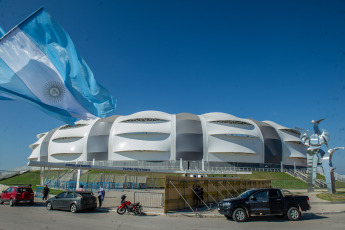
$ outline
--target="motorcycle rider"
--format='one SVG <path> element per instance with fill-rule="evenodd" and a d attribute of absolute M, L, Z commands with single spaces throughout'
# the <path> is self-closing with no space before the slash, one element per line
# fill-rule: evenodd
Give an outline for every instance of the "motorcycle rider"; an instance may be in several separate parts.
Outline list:
<path fill-rule="evenodd" d="M 123 204 L 125 202 L 126 196 L 127 195 L 122 195 L 121 198 L 121 204 Z"/>

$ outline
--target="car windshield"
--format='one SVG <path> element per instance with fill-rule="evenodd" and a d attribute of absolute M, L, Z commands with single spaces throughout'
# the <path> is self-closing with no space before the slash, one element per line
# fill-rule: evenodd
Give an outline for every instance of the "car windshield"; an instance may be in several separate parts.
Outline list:
<path fill-rule="evenodd" d="M 252 193 L 256 191 L 257 190 L 250 190 L 246 191 L 240 194 L 238 197 L 242 198 L 246 198 L 250 196 Z"/>

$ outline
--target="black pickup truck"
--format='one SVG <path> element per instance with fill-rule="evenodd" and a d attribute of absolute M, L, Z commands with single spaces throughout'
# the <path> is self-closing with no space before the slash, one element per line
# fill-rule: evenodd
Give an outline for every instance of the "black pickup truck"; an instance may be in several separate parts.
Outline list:
<path fill-rule="evenodd" d="M 301 216 L 301 211 L 305 211 L 310 209 L 309 198 L 308 196 L 294 196 L 291 192 L 283 190 L 272 188 L 268 188 L 264 189 L 252 189 L 244 192 L 237 197 L 222 200 L 218 205 L 218 213 L 225 215 L 226 218 L 231 219 L 237 222 L 243 222 L 247 220 L 250 216 L 257 215 L 271 215 L 273 216 L 284 217 L 286 214 L 290 220 L 295 221 L 299 220 Z"/>

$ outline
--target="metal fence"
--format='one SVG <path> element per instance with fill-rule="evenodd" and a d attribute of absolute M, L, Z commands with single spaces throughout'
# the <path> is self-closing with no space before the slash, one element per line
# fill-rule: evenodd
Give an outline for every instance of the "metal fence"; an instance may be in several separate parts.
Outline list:
<path fill-rule="evenodd" d="M 134 202 L 140 202 L 140 203 L 143 207 L 147 207 L 158 208 L 164 207 L 164 193 L 145 192 L 134 192 Z"/>

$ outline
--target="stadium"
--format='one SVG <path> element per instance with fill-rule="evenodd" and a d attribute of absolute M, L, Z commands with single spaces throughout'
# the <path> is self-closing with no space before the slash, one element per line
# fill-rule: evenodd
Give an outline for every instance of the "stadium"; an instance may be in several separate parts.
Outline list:
<path fill-rule="evenodd" d="M 158 111 L 143 111 L 126 116 L 114 115 L 107 118 L 76 122 L 75 126 L 64 125 L 48 132 L 37 135 L 38 141 L 29 146 L 33 151 L 27 160 L 32 161 L 58 163 L 73 162 L 91 162 L 108 166 L 141 166 L 151 167 L 179 165 L 184 168 L 194 168 L 205 169 L 212 167 L 236 167 L 277 168 L 290 168 L 294 167 L 303 168 L 307 167 L 306 148 L 299 139 L 299 131 L 283 126 L 271 121 L 258 121 L 251 119 L 242 119 L 229 114 L 220 112 L 197 115 L 189 113 L 171 114 Z"/>

